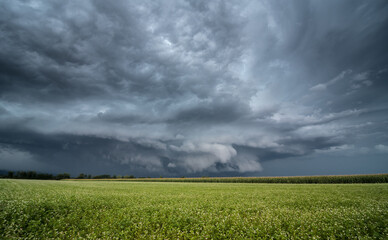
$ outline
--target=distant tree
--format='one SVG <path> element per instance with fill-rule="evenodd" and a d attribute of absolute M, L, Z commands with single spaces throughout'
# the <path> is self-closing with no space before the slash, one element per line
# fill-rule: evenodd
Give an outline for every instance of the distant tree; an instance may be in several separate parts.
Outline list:
<path fill-rule="evenodd" d="M 18 178 L 27 179 L 28 177 L 26 176 L 28 176 L 26 171 L 19 171 L 18 174 Z"/>
<path fill-rule="evenodd" d="M 68 173 L 64 173 L 62 174 L 58 174 L 56 177 L 57 180 L 64 179 L 69 179 L 70 178 L 70 174 Z"/>
<path fill-rule="evenodd" d="M 105 175 L 99 175 L 92 177 L 95 179 L 104 179 L 111 178 L 111 176 L 107 174 L 103 174 Z"/>
<path fill-rule="evenodd" d="M 52 175 L 54 174 L 45 173 L 41 173 L 33 171 L 16 171 L 18 172 L 9 171 L 7 175 L 5 177 L 11 178 L 22 179 L 32 179 L 51 180 L 67 178 L 70 178 L 70 174 L 66 173 L 62 174 L 58 174 L 57 176 Z"/>
<path fill-rule="evenodd" d="M 91 180 L 92 176 L 90 174 L 87 176 L 89 180 L 90 178 Z"/>
<path fill-rule="evenodd" d="M 55 179 L 53 175 L 52 174 L 44 173 L 39 173 L 33 178 L 37 179 L 46 180 Z"/>
<path fill-rule="evenodd" d="M 78 177 L 76 178 L 79 179 L 84 179 L 85 178 L 85 174 L 84 173 L 80 173 Z"/>
<path fill-rule="evenodd" d="M 118 177 L 115 175 L 114 174 L 112 178 L 115 179 Z"/>
<path fill-rule="evenodd" d="M 27 174 L 27 178 L 30 179 L 36 179 L 37 177 L 37 173 L 34 171 L 28 171 Z"/>

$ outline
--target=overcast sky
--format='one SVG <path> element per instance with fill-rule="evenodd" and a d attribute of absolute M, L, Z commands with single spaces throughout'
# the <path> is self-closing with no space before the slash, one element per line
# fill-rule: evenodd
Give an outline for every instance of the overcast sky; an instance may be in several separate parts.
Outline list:
<path fill-rule="evenodd" d="M 104 1 L 40 1 L 0 1 L 0 169 L 13 170 L 34 170 L 44 172 L 69 172 L 74 176 L 82 172 L 93 174 L 132 174 L 136 176 L 252 176 L 380 173 L 388 172 L 388 6 L 387 0 L 364 1 L 350 0 L 299 1 L 281 0 L 257 1 Z"/>

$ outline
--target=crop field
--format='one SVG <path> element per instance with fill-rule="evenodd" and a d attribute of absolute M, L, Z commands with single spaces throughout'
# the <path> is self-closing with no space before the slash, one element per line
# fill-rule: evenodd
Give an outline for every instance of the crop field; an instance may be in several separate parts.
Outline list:
<path fill-rule="evenodd" d="M 305 184 L 318 183 L 324 184 L 331 183 L 388 183 L 388 174 L 372 174 L 368 175 L 344 175 L 322 176 L 303 176 L 281 177 L 218 177 L 184 178 L 146 178 L 142 177 L 138 178 L 120 178 L 98 179 L 105 181 L 105 180 L 114 181 L 129 181 L 152 182 L 192 182 L 233 183 L 285 183 L 300 184 L 307 183 Z"/>
<path fill-rule="evenodd" d="M 368 239 L 388 239 L 388 184 L 272 184 L 147 182 L 93 181 L 54 181 L 32 180 L 14 180 L 0 179 L 0 239 L 207 239 Z"/>

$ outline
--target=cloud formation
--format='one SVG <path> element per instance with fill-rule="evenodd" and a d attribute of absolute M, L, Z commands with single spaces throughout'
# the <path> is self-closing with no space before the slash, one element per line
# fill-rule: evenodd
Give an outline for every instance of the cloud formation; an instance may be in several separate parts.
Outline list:
<path fill-rule="evenodd" d="M 8 1 L 0 3 L 0 164 L 0 168 L 14 169 L 13 158 L 18 162 L 34 162 L 46 171 L 59 171 L 167 176 L 194 175 L 253 175 L 262 171 L 264 162 L 275 160 L 288 161 L 329 151 L 336 152 L 344 146 L 355 146 L 382 151 L 388 143 L 387 131 L 388 49 L 388 7 L 385 1 L 333 1 L 311 2 L 289 1 L 166 1 L 116 1 L 48 2 L 32 1 Z"/>

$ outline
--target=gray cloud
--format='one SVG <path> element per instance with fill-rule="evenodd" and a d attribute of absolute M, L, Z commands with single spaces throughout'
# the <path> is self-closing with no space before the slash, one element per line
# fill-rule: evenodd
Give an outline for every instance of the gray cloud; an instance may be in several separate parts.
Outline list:
<path fill-rule="evenodd" d="M 388 9 L 386 1 L 327 1 L 321 2 L 275 1 L 171 1 L 163 2 L 141 1 L 116 1 L 112 4 L 101 1 L 68 2 L 56 1 L 13 1 L 0 3 L 0 168 L 38 168 L 50 171 L 133 174 L 158 176 L 203 175 L 253 175 L 268 171 L 263 166 L 274 161 L 296 162 L 306 158 L 318 159 L 328 153 L 347 158 L 340 152 L 361 149 L 371 162 L 358 160 L 366 172 L 373 163 L 374 150 L 384 155 L 388 140 L 387 131 L 388 49 L 387 45 Z M 311 165 L 305 164 L 304 174 L 312 173 Z M 319 160 L 323 167 L 325 160 Z"/>

